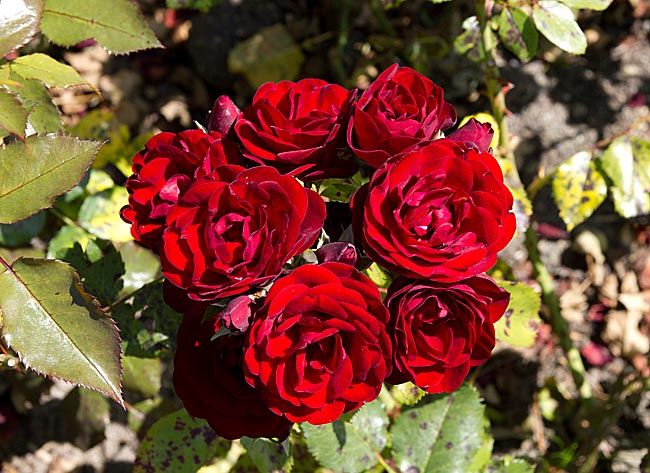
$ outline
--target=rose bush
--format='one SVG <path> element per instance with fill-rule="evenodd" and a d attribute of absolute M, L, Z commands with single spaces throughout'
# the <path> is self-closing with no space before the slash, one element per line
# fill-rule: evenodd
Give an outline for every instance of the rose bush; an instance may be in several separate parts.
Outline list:
<path fill-rule="evenodd" d="M 485 275 L 479 275 L 459 282 L 447 283 L 399 278 L 390 285 L 385 302 L 390 312 L 389 330 L 394 348 L 394 364 L 393 371 L 388 381 L 394 384 L 410 381 L 429 393 L 452 392 L 462 384 L 471 367 L 480 365 L 488 359 L 495 344 L 495 332 L 493 324 L 502 317 L 508 306 L 510 294 Z"/>
<path fill-rule="evenodd" d="M 348 159 L 339 158 L 338 149 L 343 143 L 345 126 L 348 120 L 351 102 L 355 94 L 338 85 L 317 79 L 304 79 L 297 82 L 284 81 L 277 83 L 267 83 L 261 86 L 256 93 L 251 104 L 245 108 L 234 124 L 234 130 L 241 143 L 244 155 L 257 163 L 275 166 L 283 172 L 290 172 L 299 177 L 309 180 L 352 175 L 356 169 L 355 163 Z"/>
<path fill-rule="evenodd" d="M 282 175 L 273 167 L 261 166 L 245 170 L 238 166 L 221 166 L 212 173 L 198 179 L 184 194 L 168 214 L 161 250 L 162 273 L 173 285 L 186 291 L 189 299 L 207 301 L 242 293 L 258 285 L 262 285 L 279 275 L 286 261 L 308 248 L 320 234 L 325 217 L 325 203 L 319 195 L 303 186 L 292 177 Z"/>
<path fill-rule="evenodd" d="M 354 410 L 377 397 L 386 376 L 390 374 L 392 351 L 385 325 L 388 320 L 388 312 L 383 304 L 378 290 L 372 281 L 351 266 L 343 263 L 332 262 L 319 265 L 304 265 L 276 281 L 270 289 L 263 307 L 255 315 L 245 347 L 245 361 L 244 368 L 246 379 L 260 391 L 267 405 L 274 413 L 286 416 L 290 421 L 317 424 L 329 423 L 339 418 L 341 414 Z"/>
<path fill-rule="evenodd" d="M 131 225 L 131 234 L 137 242 L 157 252 L 166 224 L 166 218 L 170 209 L 199 176 L 210 172 L 217 166 L 227 164 L 237 164 L 240 160 L 240 155 L 234 143 L 223 139 L 218 132 L 206 133 L 200 130 L 188 130 L 176 134 L 168 132 L 160 133 L 148 140 L 144 149 L 134 156 L 132 165 L 133 175 L 127 180 L 126 188 L 129 193 L 128 205 L 121 209 L 121 218 Z"/>
<path fill-rule="evenodd" d="M 374 173 L 369 183 L 358 190 L 352 198 L 353 222 L 356 237 L 361 241 L 368 256 L 376 262 L 399 274 L 416 278 L 429 278 L 440 281 L 458 281 L 490 269 L 496 262 L 497 254 L 511 239 L 515 230 L 515 217 L 512 211 L 513 197 L 505 185 L 499 163 L 489 154 L 468 150 L 449 139 L 439 139 L 388 161 Z"/>
<path fill-rule="evenodd" d="M 443 89 L 421 74 L 408 67 L 400 67 L 396 64 L 383 71 L 364 92 L 354 106 L 347 130 L 347 141 L 355 155 L 376 169 L 390 158 L 423 141 L 436 139 L 439 133 L 453 125 L 456 120 L 455 110 L 449 103 L 445 102 Z"/>
<path fill-rule="evenodd" d="M 216 316 L 201 323 L 201 316 L 185 316 L 177 335 L 177 350 L 175 355 L 173 379 L 175 391 L 190 414 L 206 420 L 218 435 L 230 439 L 239 438 L 243 436 L 256 437 L 274 437 L 285 438 L 289 433 L 292 423 L 285 418 L 274 414 L 266 406 L 259 391 L 250 386 L 245 380 L 242 366 L 244 335 L 223 335 L 212 340 L 221 327 Z"/>

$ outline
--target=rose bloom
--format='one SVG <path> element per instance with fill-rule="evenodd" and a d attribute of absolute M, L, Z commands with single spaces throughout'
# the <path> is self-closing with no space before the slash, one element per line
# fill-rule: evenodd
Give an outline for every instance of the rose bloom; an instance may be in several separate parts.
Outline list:
<path fill-rule="evenodd" d="M 242 367 L 244 335 L 222 335 L 212 339 L 221 327 L 214 317 L 202 323 L 200 317 L 184 317 L 177 335 L 177 350 L 175 355 L 173 379 L 175 390 L 190 415 L 205 419 L 217 434 L 228 439 L 235 439 L 243 436 L 252 437 L 273 437 L 286 438 L 293 424 L 285 418 L 273 414 L 266 406 L 259 392 L 248 384 L 245 380 Z"/>
<path fill-rule="evenodd" d="M 121 218 L 131 225 L 131 234 L 137 242 L 157 252 L 161 241 L 167 215 L 170 209 L 190 186 L 199 175 L 211 172 L 217 165 L 236 164 L 241 160 L 235 144 L 221 139 L 221 135 L 216 132 L 206 133 L 200 130 L 188 130 L 176 134 L 168 132 L 159 133 L 147 141 L 145 148 L 134 156 L 132 165 L 133 173 L 126 182 L 126 188 L 129 193 L 129 204 L 121 209 Z"/>
<path fill-rule="evenodd" d="M 504 183 L 502 172 L 495 158 L 489 154 L 468 150 L 448 139 L 436 140 L 421 148 L 417 147 L 400 157 L 389 160 L 375 172 L 368 184 L 361 187 L 353 196 L 352 203 L 354 232 L 369 257 L 379 264 L 399 274 L 416 278 L 428 278 L 440 281 L 457 281 L 488 270 L 496 263 L 497 253 L 508 244 L 515 232 L 515 215 L 511 212 L 513 197 Z"/>
<path fill-rule="evenodd" d="M 325 217 L 325 202 L 316 192 L 304 188 L 294 177 L 282 175 L 273 167 L 261 166 L 245 170 L 239 166 L 221 166 L 211 174 L 199 178 L 185 193 L 168 214 L 160 253 L 163 273 L 171 284 L 186 291 L 188 298 L 198 301 L 208 301 L 242 293 L 256 286 L 262 285 L 279 275 L 284 264 L 292 257 L 306 250 L 320 234 Z"/>
<path fill-rule="evenodd" d="M 486 275 L 479 275 L 462 281 L 450 283 L 400 278 L 391 284 L 385 301 L 390 313 L 389 329 L 394 346 L 394 368 L 388 383 L 397 384 L 409 381 L 430 393 L 451 392 L 459 387 L 472 367 L 482 364 L 488 359 L 495 344 L 495 333 L 493 324 L 502 317 L 509 303 L 509 294 Z"/>
<path fill-rule="evenodd" d="M 331 84 L 319 79 L 304 79 L 295 83 L 290 81 L 282 81 L 278 83 L 264 83 L 257 91 L 252 102 L 235 121 L 234 130 L 241 143 L 244 155 L 255 162 L 274 166 L 283 172 L 289 172 L 303 179 L 311 180 L 329 177 L 342 177 L 354 174 L 356 167 L 353 161 L 338 157 L 338 148 L 342 146 L 344 138 L 343 133 L 348 120 L 351 103 L 355 93 L 335 84 Z"/>
<path fill-rule="evenodd" d="M 396 64 L 383 71 L 364 92 L 354 106 L 347 130 L 348 143 L 356 156 L 376 169 L 388 159 L 403 152 L 419 142 L 436 139 L 441 131 L 453 125 L 457 119 L 454 108 L 444 100 L 444 91 L 425 76 L 408 67 L 400 67 Z"/>
<path fill-rule="evenodd" d="M 275 282 L 268 293 L 263 307 L 255 316 L 245 348 L 245 375 L 248 382 L 260 390 L 266 403 L 273 412 L 295 422 L 323 424 L 335 421 L 345 412 L 354 410 L 378 396 L 385 378 L 391 370 L 391 344 L 385 328 L 388 314 L 375 284 L 350 265 L 335 262 L 318 265 L 303 265 Z"/>

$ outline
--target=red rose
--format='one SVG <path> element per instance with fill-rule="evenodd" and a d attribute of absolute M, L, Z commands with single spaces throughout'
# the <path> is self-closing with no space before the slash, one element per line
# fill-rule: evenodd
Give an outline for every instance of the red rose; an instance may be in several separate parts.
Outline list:
<path fill-rule="evenodd" d="M 495 158 L 489 154 L 468 150 L 448 139 L 438 139 L 421 148 L 417 147 L 400 157 L 388 161 L 374 173 L 369 184 L 362 187 L 353 196 L 352 205 L 355 236 L 360 239 L 368 256 L 379 264 L 399 274 L 416 278 L 428 278 L 440 281 L 458 281 L 485 271 L 495 264 L 498 252 L 508 244 L 515 232 L 515 215 L 511 212 L 513 197 L 504 183 L 502 172 Z"/>
<path fill-rule="evenodd" d="M 157 252 L 165 225 L 166 217 L 170 209 L 190 186 L 197 176 L 209 172 L 216 166 L 229 163 L 234 164 L 239 162 L 239 156 L 235 143 L 222 141 L 220 133 L 214 132 L 208 134 L 200 130 L 187 130 L 177 134 L 166 132 L 157 134 L 146 142 L 144 149 L 134 156 L 132 165 L 133 173 L 126 182 L 126 187 L 129 193 L 129 204 L 121 209 L 121 218 L 131 225 L 131 233 L 137 242 Z"/>
<path fill-rule="evenodd" d="M 251 104 L 246 107 L 235 123 L 235 132 L 241 142 L 244 155 L 257 163 L 275 166 L 283 172 L 289 172 L 304 179 L 321 179 L 327 177 L 341 177 L 351 175 L 357 170 L 353 161 L 338 157 L 338 148 L 342 143 L 344 129 L 349 117 L 350 104 L 355 94 L 336 84 L 331 84 L 319 79 L 304 79 L 295 83 L 290 81 L 263 84 L 257 91 Z"/>
<path fill-rule="evenodd" d="M 493 324 L 502 317 L 508 305 L 510 295 L 486 275 L 480 275 L 458 282 L 448 283 L 400 278 L 389 287 L 386 304 L 390 312 L 389 328 L 394 346 L 394 364 L 393 371 L 388 381 L 394 385 L 409 381 L 430 393 L 451 392 L 459 387 L 472 367 L 482 364 L 488 359 L 495 344 L 495 333 Z"/>
<path fill-rule="evenodd" d="M 266 406 L 259 392 L 248 384 L 245 380 L 242 368 L 244 335 L 222 335 L 212 340 L 220 327 L 214 318 L 201 323 L 201 317 L 184 317 L 177 335 L 177 350 L 175 355 L 173 379 L 175 390 L 190 415 L 205 419 L 217 434 L 228 439 L 235 439 L 243 436 L 254 437 L 275 437 L 286 438 L 289 434 L 292 423 L 285 418 L 273 414 Z"/>
<path fill-rule="evenodd" d="M 461 145 L 466 149 L 473 149 L 479 152 L 489 152 L 491 142 L 494 135 L 494 131 L 490 123 L 482 123 L 474 118 L 470 118 L 470 120 L 448 136 L 449 139 Z"/>
<path fill-rule="evenodd" d="M 221 166 L 213 173 L 200 178 L 190 187 L 168 214 L 161 250 L 162 272 L 173 285 L 185 290 L 191 299 L 208 301 L 242 293 L 253 287 L 262 285 L 281 273 L 283 266 L 290 258 L 306 250 L 320 234 L 325 216 L 325 203 L 319 195 L 303 187 L 294 177 L 282 175 L 273 167 L 261 166 L 245 170 L 238 166 Z"/>
<path fill-rule="evenodd" d="M 245 361 L 244 368 L 246 379 L 260 390 L 267 405 L 274 413 L 286 416 L 290 421 L 317 424 L 333 423 L 342 413 L 354 410 L 377 397 L 385 377 L 391 370 L 391 345 L 385 329 L 388 315 L 377 288 L 374 283 L 351 266 L 341 263 L 332 262 L 319 265 L 303 265 L 273 284 L 260 311 L 256 313 L 245 348 Z"/>
<path fill-rule="evenodd" d="M 419 142 L 437 138 L 439 132 L 453 125 L 457 119 L 454 108 L 444 101 L 443 89 L 421 74 L 408 67 L 399 67 L 395 64 L 381 73 L 364 93 L 354 106 L 347 130 L 347 140 L 355 155 L 376 169 L 388 159 L 403 152 Z"/>

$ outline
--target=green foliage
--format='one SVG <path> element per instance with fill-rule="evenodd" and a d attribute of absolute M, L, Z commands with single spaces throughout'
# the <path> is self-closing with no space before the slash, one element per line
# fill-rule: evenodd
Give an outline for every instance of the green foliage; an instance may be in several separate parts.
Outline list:
<path fill-rule="evenodd" d="M 506 458 L 492 461 L 485 470 L 486 473 L 532 473 L 535 471 L 535 467 L 520 459 L 514 459 L 508 456 L 504 457 Z"/>
<path fill-rule="evenodd" d="M 510 300 L 508 308 L 503 316 L 495 325 L 496 338 L 514 346 L 525 347 L 531 346 L 535 341 L 538 331 L 538 329 L 542 322 L 539 316 L 541 301 L 540 295 L 535 292 L 531 287 L 523 283 L 519 283 L 507 281 L 497 281 L 499 285 L 510 293 Z"/>
<path fill-rule="evenodd" d="M 455 392 L 432 401 L 431 403 L 404 411 L 396 421 L 391 430 L 395 462 L 401 471 L 460 473 L 482 470 L 489 458 L 489 451 L 486 459 L 484 445 L 491 442 L 485 431 L 484 408 L 475 389 L 465 384 Z M 477 456 L 485 461 L 478 464 L 474 461 Z"/>
<path fill-rule="evenodd" d="M 55 197 L 67 191 L 77 184 L 90 165 L 100 145 L 92 141 L 80 141 L 70 136 L 50 135 L 31 135 L 24 142 L 18 141 L 0 148 L 0 223 L 13 223 L 29 216 L 43 208 L 51 206 Z"/>
<path fill-rule="evenodd" d="M 43 6 L 42 0 L 13 0 L 10 9 L 4 10 L 0 10 L 0 57 L 1 57 L 25 44 L 37 33 L 42 12 Z"/>
<path fill-rule="evenodd" d="M 560 216 L 570 231 L 590 216 L 601 204 L 605 200 L 607 193 L 607 185 L 605 179 L 595 163 L 591 152 L 583 151 L 574 155 L 562 163 L 555 172 L 552 185 L 554 199 L 559 210 Z"/>
<path fill-rule="evenodd" d="M 504 46 L 523 61 L 528 60 L 534 57 L 536 53 L 538 44 L 538 33 L 532 21 L 526 12 L 515 6 L 511 6 L 503 9 L 499 17 L 498 32 L 500 38 Z"/>
<path fill-rule="evenodd" d="M 390 285 L 391 281 L 390 275 L 381 268 L 380 266 L 373 262 L 364 272 L 378 287 L 382 288 L 386 288 Z"/>
<path fill-rule="evenodd" d="M 616 211 L 624 218 L 631 218 L 650 213 L 650 143 L 636 138 L 630 138 L 622 136 L 613 141 L 604 152 L 601 158 L 601 163 L 603 170 L 611 181 L 610 191 L 613 199 Z"/>
<path fill-rule="evenodd" d="M 161 386 L 162 365 L 160 358 L 145 358 L 130 356 L 123 356 L 123 363 L 124 368 L 123 379 L 123 388 L 140 394 L 146 397 L 150 398 L 159 393 Z"/>
<path fill-rule="evenodd" d="M 113 187 L 107 190 L 99 192 L 84 199 L 79 211 L 78 219 L 81 226 L 94 235 L 100 238 L 117 242 L 125 242 L 132 239 L 130 232 L 130 226 L 121 219 L 119 212 L 122 207 L 128 203 L 128 193 L 124 187 Z"/>
<path fill-rule="evenodd" d="M 401 405 L 412 406 L 421 400 L 427 393 L 409 381 L 392 387 L 391 392 L 393 399 Z"/>
<path fill-rule="evenodd" d="M 180 473 L 194 473 L 201 467 L 209 463 L 218 453 L 225 454 L 227 450 L 224 445 L 225 441 L 217 437 L 205 420 L 193 418 L 183 409 L 161 417 L 149 430 L 143 439 L 136 457 L 133 472 L 138 473 L 147 473 L 153 471 L 172 471 Z"/>
<path fill-rule="evenodd" d="M 254 439 L 246 437 L 242 437 L 241 442 L 253 462 L 256 466 L 260 473 L 283 472 L 288 472 L 292 470 L 293 458 L 290 452 L 289 442 L 287 441 L 281 443 L 263 438 Z"/>
<path fill-rule="evenodd" d="M 25 79 L 35 79 L 40 81 L 49 87 L 65 87 L 78 85 L 89 84 L 71 67 L 59 62 L 47 55 L 40 53 L 36 53 L 30 55 L 18 57 L 10 63 L 10 67 L 13 72 Z"/>
<path fill-rule="evenodd" d="M 0 87 L 0 127 L 10 133 L 15 134 L 23 138 L 27 122 L 28 111 L 23 106 L 22 102 L 13 94 L 6 90 Z"/>
<path fill-rule="evenodd" d="M 469 59 L 476 62 L 482 61 L 485 57 L 485 51 L 480 46 L 482 39 L 478 18 L 475 16 L 470 16 L 464 20 L 462 26 L 463 30 L 461 34 L 456 37 L 454 41 L 454 47 L 458 54 L 466 54 Z"/>
<path fill-rule="evenodd" d="M 0 224 L 0 245 L 10 247 L 17 247 L 28 243 L 30 239 L 36 236 L 45 228 L 46 218 L 44 211 L 39 213 L 13 224 Z"/>
<path fill-rule="evenodd" d="M 51 100 L 47 86 L 39 80 L 35 79 L 26 79 L 12 72 L 10 76 L 10 80 L 3 86 L 11 92 L 21 101 L 24 108 L 28 114 L 27 120 L 28 128 L 31 127 L 35 133 L 49 133 L 62 130 L 63 126 L 60 113 L 57 107 Z"/>
<path fill-rule="evenodd" d="M 386 445 L 387 429 L 389 421 L 385 411 L 380 401 L 376 400 L 361 407 L 349 423 L 338 420 L 329 424 L 315 426 L 305 423 L 301 425 L 309 450 L 320 463 L 327 468 L 337 471 L 350 473 L 367 471 L 377 463 L 377 457 Z"/>
<path fill-rule="evenodd" d="M 161 47 L 159 42 L 135 5 L 127 0 L 113 0 L 108 9 L 105 0 L 86 0 L 82 2 L 70 2 L 66 0 L 47 0 L 43 13 L 41 25 L 42 32 L 55 43 L 64 46 L 71 46 L 88 39 L 94 39 L 112 53 L 126 53 L 143 49 Z"/>
<path fill-rule="evenodd" d="M 549 41 L 557 46 L 561 49 L 572 54 L 583 54 L 587 46 L 587 41 L 585 36 L 575 19 L 572 10 L 567 6 L 555 0 L 541 0 L 533 5 L 533 20 L 537 28 Z"/>
<path fill-rule="evenodd" d="M 606 9 L 611 4 L 613 0 L 561 0 L 564 4 L 571 8 L 578 9 L 588 9 L 597 11 L 601 11 Z"/>
<path fill-rule="evenodd" d="M 72 435 L 75 444 L 88 448 L 96 444 L 104 438 L 104 432 L 106 427 L 110 421 L 110 405 L 106 398 L 99 393 L 94 391 L 84 389 L 74 388 L 66 397 L 63 401 L 61 407 L 66 415 L 68 432 Z"/>
<path fill-rule="evenodd" d="M 221 0 L 166 0 L 166 4 L 167 8 L 176 9 L 193 9 L 200 10 L 204 12 L 208 11 L 209 9 L 218 4 L 221 3 Z"/>
<path fill-rule="evenodd" d="M 23 364 L 42 374 L 65 380 L 97 390 L 122 403 L 121 388 L 120 340 L 117 328 L 113 320 L 98 308 L 94 299 L 84 291 L 73 268 L 59 261 L 22 258 L 0 275 L 0 305 L 3 311 L 3 323 L 2 332 L 5 342 L 18 353 Z"/>

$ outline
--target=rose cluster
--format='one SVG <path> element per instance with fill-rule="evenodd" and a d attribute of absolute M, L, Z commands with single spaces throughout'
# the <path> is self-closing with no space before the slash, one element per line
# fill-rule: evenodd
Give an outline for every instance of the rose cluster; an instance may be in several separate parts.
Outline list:
<path fill-rule="evenodd" d="M 174 372 L 175 389 L 190 415 L 205 418 L 222 437 L 287 437 L 293 422 L 328 423 L 376 398 L 384 383 L 413 383 L 431 394 L 457 390 L 471 368 L 486 361 L 495 345 L 494 323 L 506 312 L 509 296 L 486 274 L 515 232 L 513 201 L 499 166 L 489 151 L 492 129 L 474 120 L 445 137 L 442 133 L 456 123 L 455 109 L 444 100 L 443 89 L 413 69 L 394 65 L 381 73 L 363 93 L 316 79 L 263 84 L 243 112 L 226 96 L 217 99 L 206 129 L 157 134 L 133 160 L 133 174 L 128 180 L 129 202 L 121 214 L 136 241 L 159 254 L 165 280 L 164 299 L 184 316 L 177 338 Z M 364 272 L 370 262 L 382 268 L 392 281 L 387 288 L 379 288 Z M 336 183 L 356 189 L 351 197 L 322 191 Z"/>

